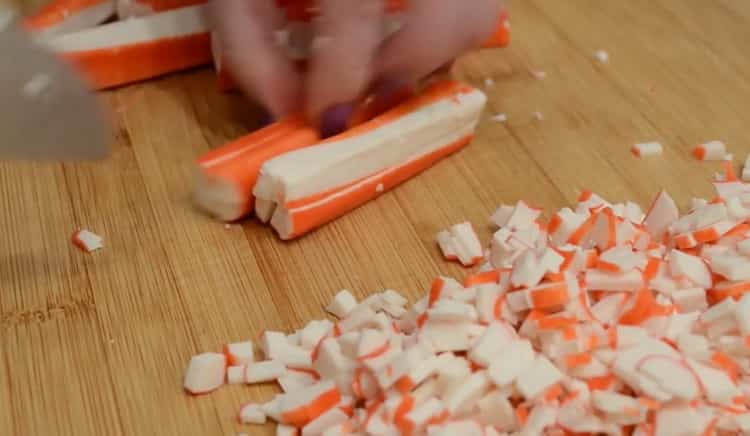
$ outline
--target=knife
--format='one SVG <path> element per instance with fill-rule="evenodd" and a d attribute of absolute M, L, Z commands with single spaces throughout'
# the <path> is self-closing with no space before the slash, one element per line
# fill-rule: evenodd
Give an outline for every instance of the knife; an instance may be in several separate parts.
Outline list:
<path fill-rule="evenodd" d="M 63 161 L 96 160 L 103 159 L 108 155 L 110 138 L 108 121 L 103 107 L 96 96 L 70 66 L 15 25 L 0 23 L 0 160 Z"/>

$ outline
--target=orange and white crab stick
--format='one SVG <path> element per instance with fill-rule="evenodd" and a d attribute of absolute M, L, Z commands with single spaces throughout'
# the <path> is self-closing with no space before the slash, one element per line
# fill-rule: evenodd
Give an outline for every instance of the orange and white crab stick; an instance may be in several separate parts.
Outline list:
<path fill-rule="evenodd" d="M 254 192 L 256 198 L 275 203 L 276 207 L 271 220 L 272 225 L 283 239 L 291 239 L 302 235 L 364 204 L 428 168 L 444 157 L 461 149 L 471 141 L 475 127 L 486 102 L 486 96 L 480 91 L 454 81 L 444 81 L 432 85 L 421 94 L 378 117 L 316 146 L 289 153 L 266 162 L 262 167 Z"/>
<path fill-rule="evenodd" d="M 142 18 L 136 18 L 104 25 L 74 33 L 63 35 L 46 41 L 49 47 L 76 66 L 88 80 L 94 89 L 104 89 L 140 81 L 211 63 L 211 53 L 209 28 L 205 13 L 205 6 L 198 5 L 161 13 Z"/>
<path fill-rule="evenodd" d="M 45 38 L 80 31 L 94 27 L 104 22 L 115 14 L 115 0 L 54 0 L 31 14 L 24 19 L 22 24 L 25 29 L 40 37 Z"/>
<path fill-rule="evenodd" d="M 207 0 L 114 0 L 116 3 L 116 9 L 118 18 L 123 19 L 146 16 L 152 14 L 176 9 L 184 7 L 207 3 Z"/>
<path fill-rule="evenodd" d="M 234 221 L 252 212 L 254 207 L 254 199 L 252 193 L 261 166 L 267 161 L 279 155 L 312 145 L 319 141 L 319 136 L 315 130 L 307 126 L 301 118 L 295 117 L 271 125 L 241 138 L 231 143 L 207 153 L 198 160 L 196 184 L 194 191 L 194 200 L 199 207 L 221 220 Z"/>

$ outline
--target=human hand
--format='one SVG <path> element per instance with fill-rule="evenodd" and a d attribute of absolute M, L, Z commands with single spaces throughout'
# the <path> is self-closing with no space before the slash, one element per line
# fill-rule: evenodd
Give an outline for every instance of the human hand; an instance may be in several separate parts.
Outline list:
<path fill-rule="evenodd" d="M 386 0 L 318 0 L 319 13 L 313 24 L 316 39 L 306 73 L 299 72 L 275 41 L 275 32 L 284 25 L 283 12 L 275 6 L 275 0 L 212 0 L 212 10 L 226 62 L 234 78 L 245 93 L 263 103 L 274 117 L 280 118 L 302 110 L 325 131 L 341 130 L 352 111 L 352 103 L 369 90 L 373 83 L 389 83 L 408 84 L 415 83 L 465 52 L 480 45 L 493 31 L 504 4 L 504 0 L 474 0 L 467 2 L 452 0 L 410 0 L 403 16 L 403 28 L 386 40 L 382 40 Z"/>

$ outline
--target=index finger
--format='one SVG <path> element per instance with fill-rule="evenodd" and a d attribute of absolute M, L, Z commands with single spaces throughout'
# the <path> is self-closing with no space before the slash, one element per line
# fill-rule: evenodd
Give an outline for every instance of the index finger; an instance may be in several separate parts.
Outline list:
<path fill-rule="evenodd" d="M 301 77 L 290 60 L 276 42 L 274 33 L 281 28 L 284 22 L 282 13 L 276 6 L 274 0 L 212 0 L 210 9 L 217 27 L 220 44 L 228 67 L 238 85 L 247 96 L 259 99 L 273 115 L 279 118 L 286 116 L 298 110 L 301 91 Z"/>

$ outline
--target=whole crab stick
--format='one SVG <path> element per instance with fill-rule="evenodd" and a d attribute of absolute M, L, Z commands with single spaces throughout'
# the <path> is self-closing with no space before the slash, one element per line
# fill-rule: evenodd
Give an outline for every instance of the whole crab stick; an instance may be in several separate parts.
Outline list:
<path fill-rule="evenodd" d="M 283 155 L 264 163 L 253 193 L 265 208 L 270 203 L 276 204 L 270 221 L 282 239 L 291 239 L 302 235 L 350 211 L 425 170 L 444 157 L 458 150 L 470 142 L 480 114 L 486 102 L 486 96 L 480 91 L 454 81 L 444 81 L 433 84 L 421 94 L 377 117 L 319 145 Z M 269 216 L 268 210 L 261 215 Z"/>
<path fill-rule="evenodd" d="M 115 0 L 54 0 L 26 17 L 22 23 L 24 28 L 42 38 L 46 38 L 79 31 L 94 27 L 104 22 L 115 14 Z"/>
<path fill-rule="evenodd" d="M 156 14 L 146 17 L 121 21 L 50 39 L 47 43 L 51 48 L 78 68 L 95 89 L 104 89 L 127 84 L 210 63 L 211 59 L 210 36 L 204 5 L 197 5 Z"/>
<path fill-rule="evenodd" d="M 212 151 L 199 158 L 198 163 L 194 200 L 199 207 L 224 221 L 234 221 L 252 212 L 254 205 L 252 193 L 261 166 L 268 160 L 278 155 L 317 143 L 319 139 L 317 132 L 308 126 L 301 117 L 294 117 L 269 126 Z"/>
<path fill-rule="evenodd" d="M 207 3 L 207 0 L 114 0 L 116 3 L 116 9 L 118 18 L 123 19 L 145 16 L 157 13 L 176 9 L 184 7 Z"/>

